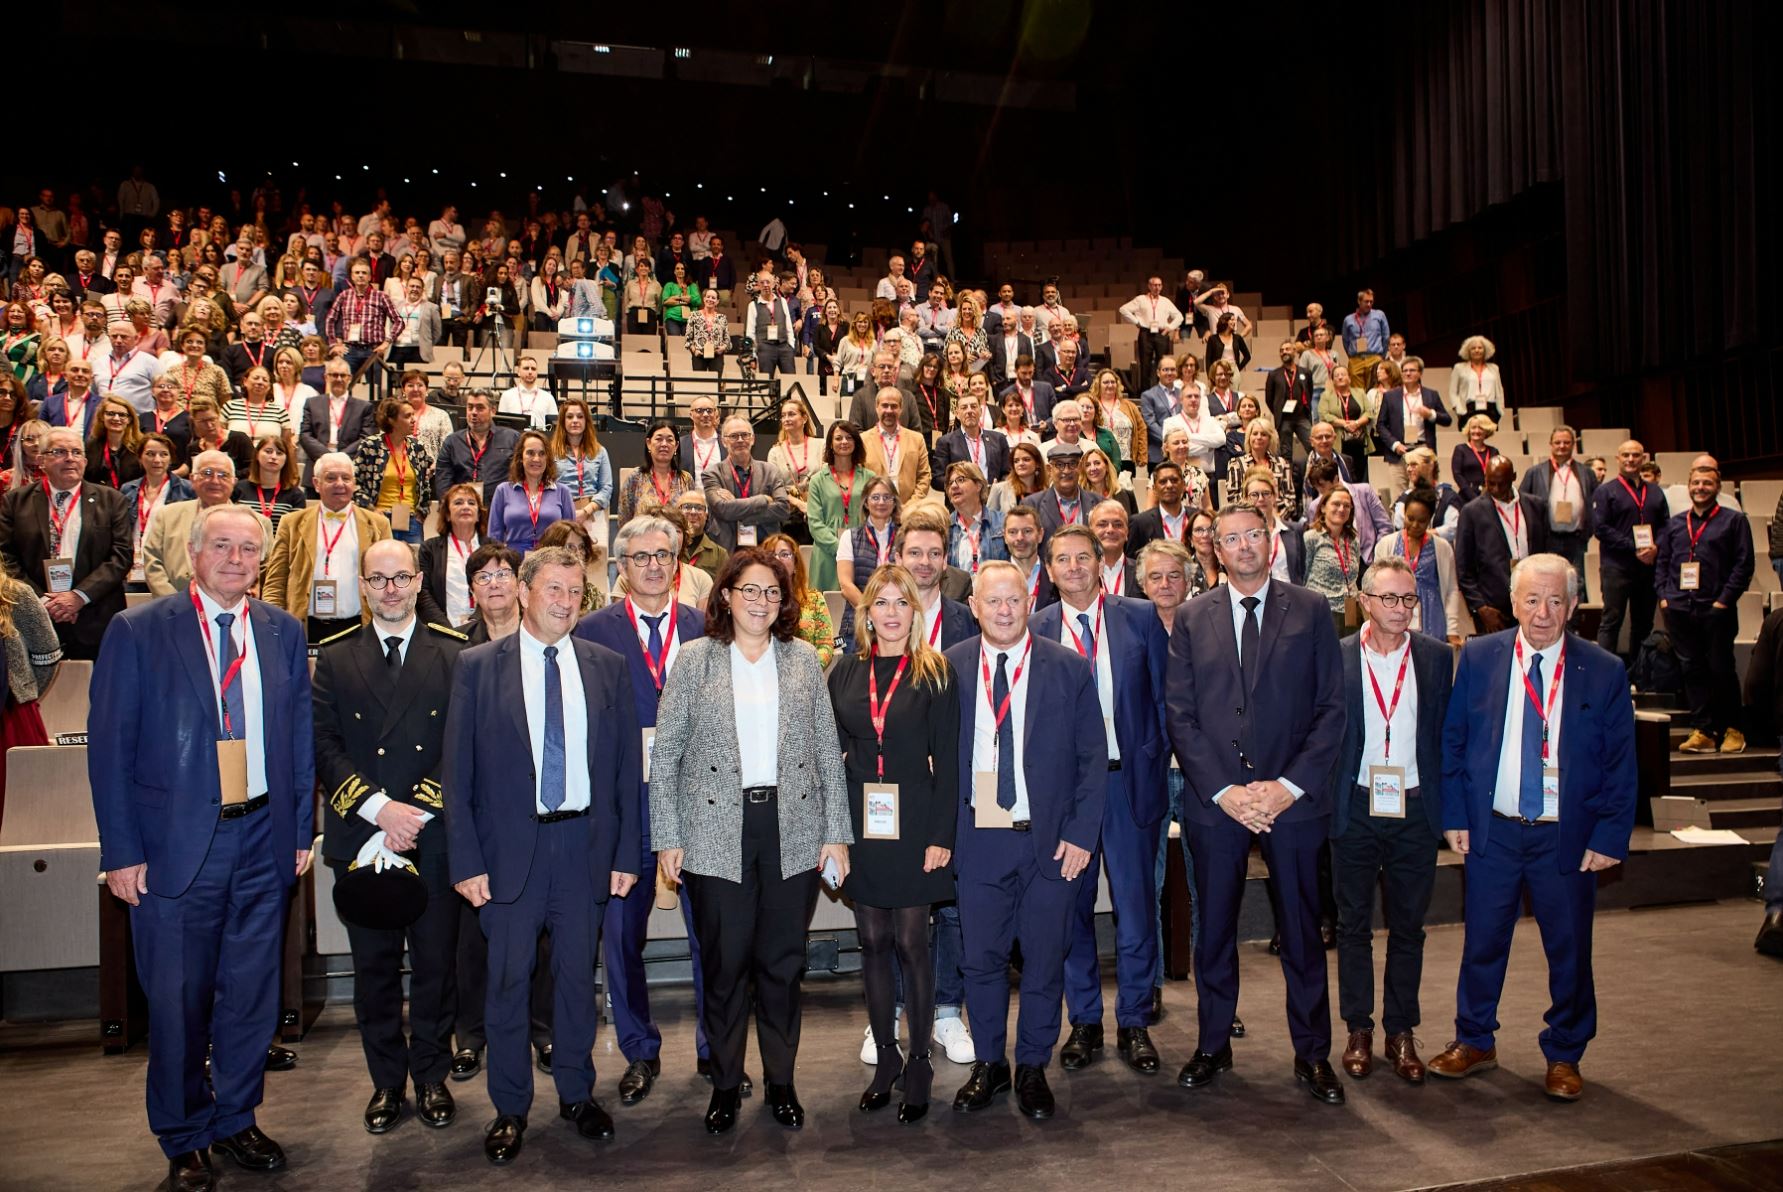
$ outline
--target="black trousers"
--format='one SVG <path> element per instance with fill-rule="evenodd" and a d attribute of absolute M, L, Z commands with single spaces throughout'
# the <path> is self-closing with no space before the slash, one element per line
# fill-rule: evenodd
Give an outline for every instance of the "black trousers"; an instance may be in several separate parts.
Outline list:
<path fill-rule="evenodd" d="M 1372 916 L 1376 886 L 1380 887 L 1388 935 L 1381 1023 L 1389 1037 L 1415 1029 L 1420 1023 L 1419 993 L 1425 936 L 1424 923 L 1433 889 L 1439 847 L 1417 789 L 1408 792 L 1405 818 L 1370 817 L 1368 791 L 1358 785 L 1352 789 L 1349 821 L 1343 834 L 1331 842 L 1338 919 L 1337 949 L 1338 959 L 1339 1011 L 1349 1030 L 1373 1030 L 1375 1001 Z"/>
<path fill-rule="evenodd" d="M 1597 641 L 1600 647 L 1616 654 L 1620 631 L 1626 616 L 1630 631 L 1628 654 L 1623 655 L 1625 661 L 1631 663 L 1652 629 L 1657 602 L 1652 566 L 1624 566 L 1605 559 L 1600 564 L 1603 609 Z"/>
<path fill-rule="evenodd" d="M 1140 391 L 1151 387 L 1155 381 L 1157 366 L 1163 357 L 1171 355 L 1173 345 L 1169 333 L 1165 332 L 1154 333 L 1144 328 L 1139 328 L 1137 333 L 1136 362 L 1138 371 L 1137 386 Z"/>
<path fill-rule="evenodd" d="M 345 923 L 354 963 L 354 1009 L 373 1087 L 402 1089 L 411 1078 L 416 1085 L 441 1083 L 447 1078 L 451 1054 L 450 1043 L 456 1004 L 455 955 L 460 899 L 448 881 L 446 849 L 442 846 L 419 856 L 415 863 L 428 889 L 428 905 L 422 916 L 405 930 L 381 930 Z M 409 1034 L 404 1035 L 402 969 L 405 944 L 410 961 Z M 347 863 L 329 861 L 339 874 Z M 435 824 L 430 830 L 441 831 L 444 825 Z"/>
<path fill-rule="evenodd" d="M 455 972 L 456 982 L 456 1013 L 452 1031 L 458 1048 L 481 1052 L 487 1044 L 484 1023 L 488 972 L 487 941 L 481 928 L 476 910 L 466 901 L 459 899 Z M 541 934 L 531 985 L 531 1040 L 536 1049 L 551 1043 L 555 983 L 551 973 L 549 934 Z"/>
<path fill-rule="evenodd" d="M 1665 611 L 1665 625 L 1681 670 L 1690 726 L 1714 736 L 1741 724 L 1740 686 L 1735 664 L 1734 645 L 1737 627 L 1737 609 L 1731 608 L 1718 610 L 1706 606 L 1696 611 L 1686 611 L 1674 606 Z"/>
<path fill-rule="evenodd" d="M 806 960 L 806 935 L 818 892 L 818 874 L 815 868 L 782 878 L 777 805 L 773 800 L 757 804 L 746 803 L 741 844 L 741 882 L 685 871 L 705 986 L 704 1022 L 716 1089 L 737 1089 L 743 1077 L 752 979 L 758 1039 L 766 1082 L 789 1085 L 793 1080 L 801 1027 L 801 982 Z"/>

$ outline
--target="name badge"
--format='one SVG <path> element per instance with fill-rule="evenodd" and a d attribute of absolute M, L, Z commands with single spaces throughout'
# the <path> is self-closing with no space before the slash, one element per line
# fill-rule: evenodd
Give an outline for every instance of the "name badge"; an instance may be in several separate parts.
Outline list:
<path fill-rule="evenodd" d="M 875 840 L 899 840 L 899 801 L 897 784 L 868 783 L 863 785 L 863 838 Z"/>
<path fill-rule="evenodd" d="M 758 544 L 758 532 L 757 527 L 749 525 L 739 525 L 737 529 L 736 542 L 739 547 L 754 546 Z"/>
<path fill-rule="evenodd" d="M 1559 771 L 1557 767 L 1544 767 L 1541 780 L 1542 802 L 1542 812 L 1538 822 L 1556 822 L 1559 814 Z"/>
<path fill-rule="evenodd" d="M 248 800 L 247 780 L 247 741 L 239 739 L 224 739 L 216 741 L 218 773 L 222 805 L 234 805 L 244 803 Z"/>
<path fill-rule="evenodd" d="M 1574 523 L 1574 507 L 1573 502 L 1566 500 L 1555 501 L 1554 510 L 1554 519 L 1557 523 L 1570 524 Z"/>
<path fill-rule="evenodd" d="M 72 591 L 74 584 L 74 561 L 70 558 L 51 558 L 43 563 L 46 592 L 53 594 L 66 593 Z"/>
<path fill-rule="evenodd" d="M 1369 771 L 1369 813 L 1371 817 L 1395 818 L 1404 819 L 1406 811 L 1406 797 L 1403 768 L 1394 766 L 1370 766 Z"/>
<path fill-rule="evenodd" d="M 995 770 L 986 771 L 980 770 L 973 773 L 973 809 L 975 826 L 982 829 L 1011 829 L 1013 825 L 1012 811 L 1001 807 L 997 801 L 997 787 L 998 775 Z"/>
<path fill-rule="evenodd" d="M 639 327 L 644 327 L 648 325 L 648 309 L 640 307 L 636 309 L 636 322 Z"/>
<path fill-rule="evenodd" d="M 1284 415 L 1291 415 L 1296 411 L 1298 404 L 1297 400 L 1291 399 L 1284 402 L 1282 411 Z"/>
<path fill-rule="evenodd" d="M 359 342 L 363 341 L 363 325 L 358 323 L 353 323 L 348 326 L 347 331 L 347 339 L 351 342 Z"/>
<path fill-rule="evenodd" d="M 777 342 L 780 337 L 780 329 L 777 323 L 771 322 L 767 329 L 767 340 L 770 342 Z"/>
<path fill-rule="evenodd" d="M 707 340 L 702 347 L 702 356 L 706 359 L 712 359 L 715 354 L 714 344 Z"/>
<path fill-rule="evenodd" d="M 1693 561 L 1680 563 L 1680 590 L 1685 591 L 1697 591 L 1700 587 L 1700 573 L 1701 563 Z"/>
<path fill-rule="evenodd" d="M 644 727 L 641 731 L 641 753 L 643 781 L 647 783 L 650 779 L 654 740 L 656 731 L 654 727 Z"/>
<path fill-rule="evenodd" d="M 390 509 L 390 519 L 393 531 L 400 532 L 408 532 L 411 525 L 411 511 L 408 504 L 399 502 Z"/>
<path fill-rule="evenodd" d="M 127 576 L 127 582 L 134 583 L 146 583 L 146 573 L 142 564 L 138 563 L 132 567 Z"/>
<path fill-rule="evenodd" d="M 1650 525 L 1638 524 L 1632 528 L 1633 540 L 1636 550 L 1645 550 L 1654 548 L 1654 531 Z"/>
<path fill-rule="evenodd" d="M 310 615 L 320 619 L 334 619 L 337 615 L 337 580 L 313 580 L 310 604 Z"/>

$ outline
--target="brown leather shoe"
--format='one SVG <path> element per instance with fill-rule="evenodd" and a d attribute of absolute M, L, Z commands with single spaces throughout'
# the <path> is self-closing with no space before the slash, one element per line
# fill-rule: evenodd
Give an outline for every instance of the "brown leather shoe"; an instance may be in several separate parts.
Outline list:
<path fill-rule="evenodd" d="M 1364 1029 L 1351 1031 L 1348 1038 L 1348 1042 L 1342 1056 L 1342 1064 L 1346 1073 L 1352 1077 L 1363 1078 L 1369 1075 L 1373 1067 L 1372 1043 L 1373 1039 L 1373 1031 Z"/>
<path fill-rule="evenodd" d="M 1561 1062 L 1553 1062 L 1548 1065 L 1545 1082 L 1545 1093 L 1551 1099 L 1565 1101 L 1575 1101 L 1581 1097 L 1583 1089 L 1582 1079 L 1576 1064 Z"/>
<path fill-rule="evenodd" d="M 1452 1042 L 1446 1050 L 1431 1060 L 1427 1067 L 1430 1074 L 1445 1078 L 1460 1079 L 1477 1073 L 1494 1069 L 1498 1066 L 1495 1049 L 1480 1050 L 1459 1042 Z"/>
<path fill-rule="evenodd" d="M 1414 1085 L 1425 1083 L 1426 1069 L 1416 1050 L 1416 1042 L 1412 1033 L 1408 1031 L 1397 1035 L 1390 1036 L 1386 1042 L 1385 1054 L 1392 1063 L 1394 1074 Z"/>

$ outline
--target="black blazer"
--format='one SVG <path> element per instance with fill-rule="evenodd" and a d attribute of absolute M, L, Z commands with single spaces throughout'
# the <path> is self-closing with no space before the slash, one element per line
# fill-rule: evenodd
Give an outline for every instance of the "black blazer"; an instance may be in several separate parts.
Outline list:
<path fill-rule="evenodd" d="M 79 537 L 74 558 L 74 588 L 88 598 L 73 624 L 55 622 L 57 637 L 70 657 L 93 658 L 109 621 L 126 607 L 124 585 L 133 561 L 134 543 L 131 506 L 116 489 L 83 481 L 77 495 L 81 505 Z M 0 502 L 0 557 L 40 597 L 47 589 L 44 565 L 52 556 L 49 498 L 42 484 L 10 490 Z"/>
<path fill-rule="evenodd" d="M 1013 372 L 1004 359 L 1003 338 L 1000 327 L 994 330 L 987 326 L 987 343 L 992 355 L 987 367 L 993 382 L 993 389 L 1001 387 L 1014 379 Z M 1026 355 L 1033 359 L 1036 349 L 1032 337 L 1018 331 L 1018 355 Z"/>
<path fill-rule="evenodd" d="M 1443 727 L 1453 683 L 1454 654 L 1446 642 L 1411 630 L 1411 675 L 1416 685 L 1418 705 L 1416 745 L 1420 797 L 1432 837 L 1442 838 L 1442 801 L 1441 796 Z M 1375 697 L 1362 671 L 1359 633 L 1343 638 L 1339 646 L 1348 714 L 1341 746 L 1329 786 L 1332 813 L 1330 833 L 1333 840 L 1343 835 L 1349 823 L 1352 799 L 1364 746 L 1365 717 Z M 1392 674 L 1379 675 L 1382 696 L 1390 701 Z"/>
<path fill-rule="evenodd" d="M 1512 615 L 1510 592 L 1511 551 L 1500 526 L 1500 519 L 1490 494 L 1483 493 L 1461 508 L 1455 538 L 1455 559 L 1458 582 L 1468 608 L 1472 613 L 1489 606 L 1497 609 L 1508 621 Z M 1548 550 L 1548 526 L 1545 506 L 1527 495 L 1518 495 L 1518 501 L 1531 555 Z"/>
<path fill-rule="evenodd" d="M 1287 369 L 1279 368 L 1270 371 L 1266 376 L 1266 406 L 1277 426 L 1283 426 L 1285 418 L 1314 422 L 1316 413 L 1312 399 L 1313 381 L 1310 371 L 1295 366 L 1291 383 Z M 1283 407 L 1291 394 L 1298 404 L 1293 414 L 1283 415 Z"/>
<path fill-rule="evenodd" d="M 446 612 L 448 567 L 464 565 L 451 546 L 449 532 L 443 532 L 424 541 L 418 549 L 418 559 L 423 584 L 417 607 L 417 615 L 424 621 L 451 626 Z"/>
<path fill-rule="evenodd" d="M 955 462 L 972 462 L 973 458 L 963 430 L 955 429 L 942 436 L 937 443 L 931 457 L 932 486 L 935 490 L 945 492 L 946 469 Z M 1006 477 L 1010 467 L 1010 448 L 1006 436 L 996 431 L 983 431 L 981 437 L 983 462 L 987 487 Z"/>
<path fill-rule="evenodd" d="M 314 461 L 330 450 L 327 441 L 330 421 L 329 398 L 324 394 L 305 400 L 300 426 L 299 441 L 305 453 L 303 480 L 306 487 L 311 483 Z M 343 410 L 336 450 L 351 455 L 358 441 L 378 434 L 375 412 L 368 400 L 349 397 Z"/>

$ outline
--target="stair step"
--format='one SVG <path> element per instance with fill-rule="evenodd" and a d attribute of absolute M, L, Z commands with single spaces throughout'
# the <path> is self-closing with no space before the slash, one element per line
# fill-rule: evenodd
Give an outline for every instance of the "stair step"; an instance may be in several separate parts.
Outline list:
<path fill-rule="evenodd" d="M 1711 827 L 1736 829 L 1764 827 L 1775 829 L 1783 815 L 1783 808 L 1776 799 L 1755 798 L 1720 801 L 1710 804 Z"/>
<path fill-rule="evenodd" d="M 1673 775 L 1668 793 L 1719 802 L 1727 799 L 1768 798 L 1778 806 L 1783 807 L 1783 776 L 1775 772 L 1762 771 L 1750 773 L 1714 773 L 1695 775 Z"/>
<path fill-rule="evenodd" d="M 1776 748 L 1750 748 L 1741 754 L 1693 754 L 1673 753 L 1670 758 L 1671 773 L 1675 776 L 1693 776 L 1713 773 L 1778 772 L 1779 752 Z"/>

